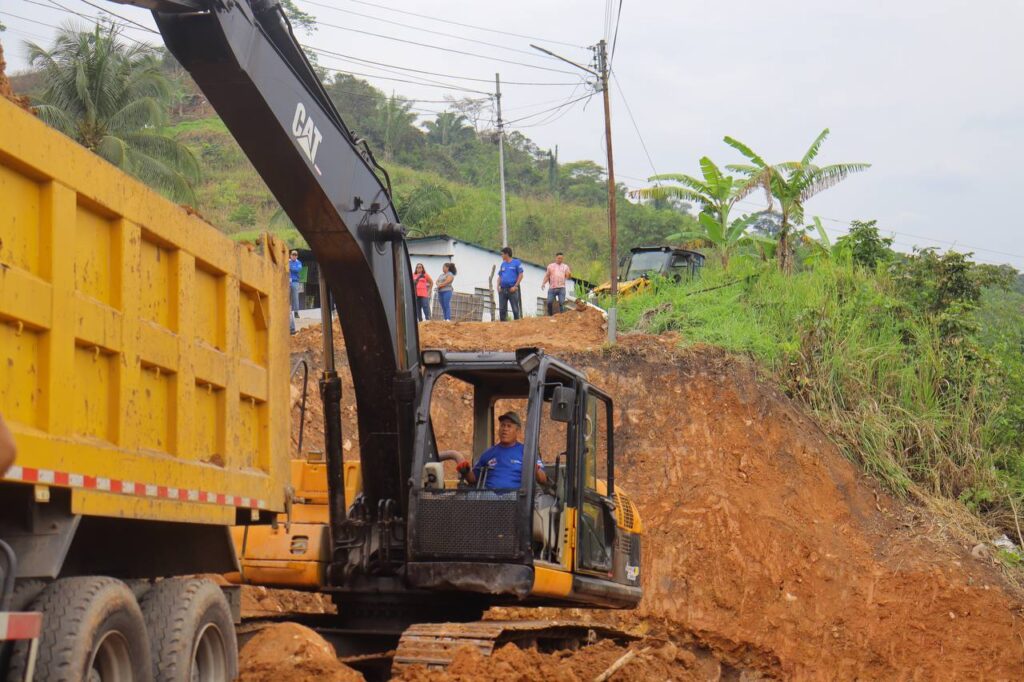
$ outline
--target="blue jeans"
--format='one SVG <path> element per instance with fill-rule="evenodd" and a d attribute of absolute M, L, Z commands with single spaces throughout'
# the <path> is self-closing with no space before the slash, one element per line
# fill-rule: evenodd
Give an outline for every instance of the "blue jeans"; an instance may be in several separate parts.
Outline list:
<path fill-rule="evenodd" d="M 417 317 L 419 321 L 430 320 L 430 305 L 429 307 L 430 297 L 421 297 L 417 296 L 416 302 L 417 312 Z"/>
<path fill-rule="evenodd" d="M 451 302 L 453 294 L 453 289 L 448 289 L 446 290 L 438 290 L 437 294 L 442 311 L 444 320 L 449 321 L 451 320 Z"/>
<path fill-rule="evenodd" d="M 564 311 L 566 296 L 565 287 L 559 287 L 557 288 L 549 288 L 547 295 L 547 300 L 546 304 L 548 315 L 554 315 L 554 303 L 557 298 L 558 304 L 558 312 L 560 313 Z"/>
<path fill-rule="evenodd" d="M 499 317 L 501 321 L 506 321 L 507 317 L 507 309 L 510 302 L 513 316 L 515 320 L 521 319 L 520 301 L 518 289 L 514 292 L 505 287 L 500 287 L 498 292 L 499 306 Z"/>
<path fill-rule="evenodd" d="M 301 282 L 290 282 L 290 304 L 291 314 L 289 315 L 290 323 L 290 331 L 294 333 L 295 331 L 295 314 L 300 308 L 300 296 Z"/>

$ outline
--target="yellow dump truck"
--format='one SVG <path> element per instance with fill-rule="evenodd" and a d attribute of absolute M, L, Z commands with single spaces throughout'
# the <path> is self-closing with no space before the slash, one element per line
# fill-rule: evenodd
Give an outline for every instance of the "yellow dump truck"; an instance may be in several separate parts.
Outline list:
<path fill-rule="evenodd" d="M 168 201 L 0 97 L 0 413 L 14 434 L 18 458 L 0 481 L 0 542 L 12 549 L 16 564 L 0 563 L 0 574 L 18 578 L 0 610 L 43 612 L 36 676 L 45 679 L 149 680 L 197 680 L 231 679 L 236 674 L 237 649 L 230 603 L 215 582 L 181 576 L 228 573 L 239 569 L 228 528 L 270 518 L 283 511 L 289 472 L 288 313 L 285 246 L 267 237 L 256 248 L 235 243 L 194 215 Z M 19 679 L 33 664 L 24 640 L 0 648 L 0 679 Z"/>

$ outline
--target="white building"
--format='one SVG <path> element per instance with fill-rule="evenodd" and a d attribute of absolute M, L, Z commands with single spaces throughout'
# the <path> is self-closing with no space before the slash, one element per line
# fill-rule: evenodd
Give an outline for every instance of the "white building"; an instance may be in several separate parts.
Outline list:
<path fill-rule="evenodd" d="M 442 265 L 446 262 L 454 262 L 457 272 L 453 286 L 454 292 L 452 310 L 454 320 L 491 320 L 491 300 L 497 306 L 497 269 L 501 262 L 500 251 L 443 235 L 407 239 L 412 268 L 420 262 L 435 282 L 442 272 Z M 543 314 L 548 289 L 540 290 L 546 266 L 520 259 L 524 269 L 524 275 L 521 285 L 524 317 Z M 432 319 L 442 319 L 435 289 L 432 293 Z M 575 291 L 575 279 L 567 282 L 567 301 L 573 300 Z M 497 307 L 493 317 L 497 319 Z"/>

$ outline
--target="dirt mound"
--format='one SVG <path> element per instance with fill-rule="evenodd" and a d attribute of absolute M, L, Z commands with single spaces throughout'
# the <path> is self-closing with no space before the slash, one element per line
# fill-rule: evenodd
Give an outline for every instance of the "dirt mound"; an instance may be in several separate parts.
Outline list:
<path fill-rule="evenodd" d="M 239 682 L 305 682 L 313 679 L 322 682 L 363 682 L 364 676 L 339 662 L 331 645 L 309 628 L 293 623 L 281 623 L 266 627 L 254 636 L 241 650 L 239 656 L 240 671 Z"/>
<path fill-rule="evenodd" d="M 1024 628 L 1020 622 L 1021 605 L 988 562 L 943 539 L 925 512 L 888 498 L 843 457 L 808 415 L 763 380 L 748 362 L 710 348 L 679 351 L 674 338 L 629 335 L 615 349 L 603 346 L 600 316 L 572 313 L 554 318 L 505 323 L 421 324 L 422 345 L 465 350 L 540 345 L 579 367 L 615 398 L 617 481 L 638 504 L 644 524 L 642 575 L 645 595 L 638 609 L 629 613 L 501 609 L 498 617 L 585 617 L 613 622 L 649 637 L 639 647 L 666 640 L 681 648 L 693 643 L 734 668 L 787 678 L 1019 678 L 1024 670 Z M 345 391 L 346 457 L 354 457 L 358 448 L 351 391 Z M 319 329 L 307 329 L 294 338 L 294 350 L 318 361 Z M 468 423 L 435 416 L 435 429 L 469 432 Z M 675 662 L 671 676 L 686 674 L 683 662 Z M 636 679 L 626 669 L 614 679 Z M 584 650 L 567 658 L 570 665 Z"/>
<path fill-rule="evenodd" d="M 4 58 L 3 47 L 0 43 L 0 96 L 13 102 L 27 111 L 31 111 L 28 98 L 21 96 L 15 94 L 6 75 L 6 63 Z"/>
<path fill-rule="evenodd" d="M 336 612 L 336 608 L 328 596 L 318 593 L 313 593 L 282 589 L 270 589 L 260 586 L 243 585 L 241 589 L 241 608 L 243 616 L 247 618 L 288 613 L 319 614 Z"/>
<path fill-rule="evenodd" d="M 534 650 L 522 650 L 510 644 L 498 650 L 488 659 L 476 649 L 467 645 L 458 651 L 448 669 L 442 672 L 428 670 L 421 666 L 410 667 L 392 679 L 404 682 L 479 682 L 515 680 L 522 682 L 590 682 L 608 671 L 613 671 L 606 679 L 618 682 L 629 680 L 644 680 L 701 681 L 722 679 L 724 667 L 712 657 L 703 652 L 695 652 L 668 642 L 649 644 L 638 643 L 627 649 L 606 640 L 576 651 L 567 650 L 544 655 Z M 748 676 L 743 679 L 755 680 L 757 676 Z"/>

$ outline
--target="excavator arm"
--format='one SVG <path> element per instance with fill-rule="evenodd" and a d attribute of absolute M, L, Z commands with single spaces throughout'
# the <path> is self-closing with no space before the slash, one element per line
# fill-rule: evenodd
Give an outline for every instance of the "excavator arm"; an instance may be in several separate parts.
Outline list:
<path fill-rule="evenodd" d="M 278 0 L 116 0 L 150 9 L 168 48 L 193 77 L 292 222 L 310 245 L 331 293 L 345 339 L 357 405 L 364 494 L 370 511 L 393 502 L 405 512 L 405 487 L 412 459 L 412 409 L 419 391 L 419 355 L 409 257 L 385 171 L 376 164 L 369 149 L 347 128 L 296 41 Z"/>

